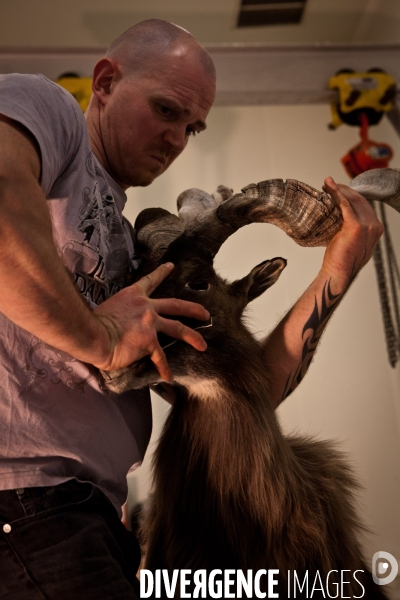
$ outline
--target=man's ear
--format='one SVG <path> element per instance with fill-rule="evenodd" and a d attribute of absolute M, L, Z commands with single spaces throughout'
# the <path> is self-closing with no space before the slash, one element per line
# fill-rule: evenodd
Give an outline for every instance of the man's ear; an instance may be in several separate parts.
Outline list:
<path fill-rule="evenodd" d="M 121 78 L 121 70 L 118 64 L 113 59 L 105 57 L 99 60 L 96 64 L 93 71 L 92 87 L 93 93 L 98 99 L 100 103 L 104 105 L 107 103 L 111 93 L 111 84 Z"/>
<path fill-rule="evenodd" d="M 259 296 L 276 282 L 287 263 L 285 259 L 278 257 L 273 259 L 264 261 L 252 269 L 252 271 L 245 277 L 232 283 L 231 287 L 233 295 L 238 295 L 242 294 L 247 295 L 247 300 L 246 304 Z"/>

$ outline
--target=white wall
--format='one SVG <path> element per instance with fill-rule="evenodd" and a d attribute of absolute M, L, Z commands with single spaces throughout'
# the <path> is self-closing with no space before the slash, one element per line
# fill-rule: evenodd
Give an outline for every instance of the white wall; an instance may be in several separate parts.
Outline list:
<path fill-rule="evenodd" d="M 322 341 L 321 346 L 305 380 L 278 411 L 284 431 L 298 431 L 337 440 L 341 448 L 347 452 L 364 487 L 360 497 L 360 509 L 369 528 L 375 533 L 365 535 L 365 549 L 368 559 L 378 550 L 385 550 L 400 558 L 400 464 L 400 387 L 399 368 L 391 369 L 387 359 L 373 264 L 369 263 L 359 276 L 334 316 Z M 328 106 L 214 108 L 209 117 L 207 131 L 190 142 L 189 147 L 168 172 L 148 188 L 130 190 L 126 214 L 132 221 L 141 209 L 150 206 L 162 206 L 175 212 L 175 198 L 187 187 L 198 187 L 212 192 L 221 182 L 238 190 L 246 184 L 270 178 L 296 178 L 321 189 L 324 176 L 331 175 L 338 181 L 348 182 L 339 158 L 358 142 L 357 129 L 345 126 L 333 133 L 326 126 L 330 119 Z M 252 329 L 259 335 L 266 334 L 314 278 L 322 261 L 324 249 L 301 248 L 273 225 L 256 224 L 242 229 L 226 242 L 217 257 L 217 270 L 230 279 L 241 277 L 262 260 L 275 256 L 288 258 L 288 266 L 277 284 L 262 297 L 255 301 L 250 312 Z M 130 476 L 131 501 L 144 498 L 149 490 L 149 453 L 142 468 Z M 396 152 L 391 166 L 399 166 L 400 140 L 385 119 L 379 126 L 372 128 L 371 138 L 391 144 Z M 388 208 L 392 234 L 400 253 L 400 215 Z M 162 400 L 154 399 L 154 408 L 157 432 L 168 408 Z"/>
<path fill-rule="evenodd" d="M 36 46 L 71 47 L 106 46 L 129 26 L 144 19 L 153 18 L 165 19 L 186 28 L 201 42 L 207 44 L 232 43 L 290 43 L 307 44 L 317 42 L 343 43 L 348 42 L 373 42 L 396 43 L 400 42 L 400 6 L 398 0 L 308 0 L 301 24 L 296 24 L 237 28 L 236 23 L 240 3 L 236 0 L 153 0 L 89 0 L 70 0 L 66 2 L 59 0 L 0 0 L 0 46 Z"/>

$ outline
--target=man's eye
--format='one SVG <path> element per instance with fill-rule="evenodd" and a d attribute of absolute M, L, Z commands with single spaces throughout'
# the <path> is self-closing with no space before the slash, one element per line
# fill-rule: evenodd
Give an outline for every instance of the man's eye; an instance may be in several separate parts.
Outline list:
<path fill-rule="evenodd" d="M 162 115 L 167 116 L 172 116 L 173 114 L 173 113 L 172 109 L 167 106 L 163 105 L 159 105 L 159 110 Z"/>

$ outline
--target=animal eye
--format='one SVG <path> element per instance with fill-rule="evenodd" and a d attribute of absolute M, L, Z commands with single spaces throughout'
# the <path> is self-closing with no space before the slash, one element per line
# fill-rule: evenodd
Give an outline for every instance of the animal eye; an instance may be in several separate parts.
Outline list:
<path fill-rule="evenodd" d="M 195 282 L 187 283 L 185 286 L 194 291 L 207 291 L 210 287 L 210 286 L 209 282 L 203 281 L 199 281 L 201 282 Z"/>

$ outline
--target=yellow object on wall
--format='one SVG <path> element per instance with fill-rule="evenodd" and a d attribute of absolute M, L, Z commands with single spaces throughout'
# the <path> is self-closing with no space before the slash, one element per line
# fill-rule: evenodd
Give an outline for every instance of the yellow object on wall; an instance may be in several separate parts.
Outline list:
<path fill-rule="evenodd" d="M 71 76 L 65 76 L 60 78 L 55 82 L 72 94 L 79 104 L 83 112 L 87 109 L 90 99 L 92 92 L 92 78 L 86 78 Z"/>
<path fill-rule="evenodd" d="M 379 70 L 373 70 L 366 72 L 355 72 L 348 70 L 339 73 L 329 79 L 329 89 L 338 89 L 339 97 L 339 103 L 331 104 L 332 121 L 330 126 L 333 130 L 344 122 L 350 125 L 359 125 L 359 120 L 358 115 L 361 111 L 367 114 L 370 125 L 378 123 L 384 112 L 390 111 L 393 107 L 393 103 L 396 93 L 396 85 L 394 79 L 388 74 Z"/>

